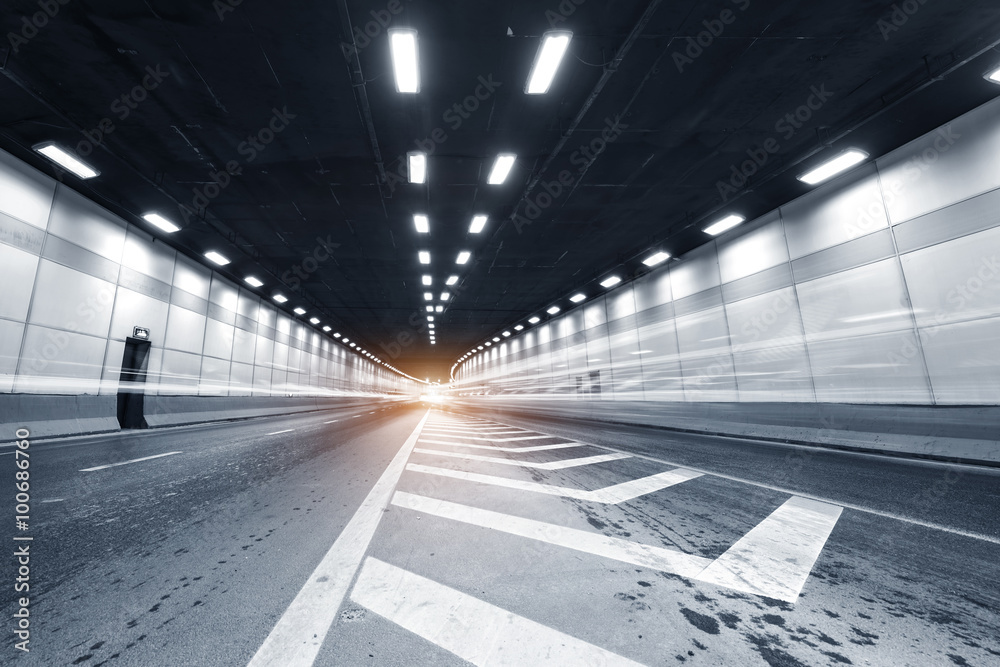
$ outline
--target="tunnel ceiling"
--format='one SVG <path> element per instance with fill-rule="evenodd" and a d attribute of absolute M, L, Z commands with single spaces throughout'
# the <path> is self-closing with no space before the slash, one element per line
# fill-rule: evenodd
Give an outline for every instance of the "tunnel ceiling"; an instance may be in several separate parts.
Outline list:
<path fill-rule="evenodd" d="M 740 0 L 713 2 L 482 1 L 266 2 L 262 0 L 20 1 L 4 3 L 0 52 L 0 145 L 163 239 L 138 214 L 156 209 L 183 227 L 165 240 L 195 258 L 214 249 L 234 260 L 221 271 L 239 282 L 250 273 L 262 278 L 264 297 L 280 290 L 301 306 L 390 361 L 391 344 L 407 334 L 394 365 L 415 375 L 446 378 L 449 365 L 473 345 L 567 297 L 572 291 L 600 292 L 596 282 L 612 270 L 626 276 L 645 270 L 640 260 L 656 247 L 678 255 L 710 239 L 700 229 L 730 211 L 752 218 L 808 191 L 794 176 L 851 145 L 877 157 L 1000 93 L 982 74 L 999 61 L 1000 15 L 994 2 L 800 2 Z M 572 30 L 572 43 L 548 94 L 526 95 L 523 88 L 543 31 Z M 421 90 L 413 96 L 395 92 L 386 28 L 415 28 L 419 35 Z M 77 148 L 102 175 L 86 182 L 61 174 L 29 149 L 43 140 Z M 437 319 L 438 345 L 413 329 L 425 316 L 422 274 L 431 273 L 436 305 L 448 275 L 461 277 Z M 406 183 L 405 153 L 420 148 L 430 153 L 427 185 Z M 518 154 L 506 184 L 487 186 L 486 175 L 499 152 Z M 473 213 L 490 216 L 482 234 L 467 233 Z M 413 213 L 429 215 L 430 235 L 415 234 Z M 755 172 L 744 185 L 732 176 L 740 168 Z M 419 249 L 433 253 L 430 267 L 418 264 Z M 458 267 L 455 256 L 471 250 L 471 261 Z"/>

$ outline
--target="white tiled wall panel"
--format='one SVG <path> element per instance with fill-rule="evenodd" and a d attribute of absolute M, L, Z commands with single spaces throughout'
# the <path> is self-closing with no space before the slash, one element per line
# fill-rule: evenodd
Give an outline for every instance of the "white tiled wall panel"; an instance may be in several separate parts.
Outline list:
<path fill-rule="evenodd" d="M 3 290 L 3 296 L 0 300 L 0 317 L 25 322 L 33 288 L 39 258 L 35 255 L 7 245 L 0 244 L 0 284 Z"/>
<path fill-rule="evenodd" d="M 863 166 L 726 235 L 514 338 L 509 349 L 526 349 L 523 360 L 511 353 L 475 355 L 456 370 L 458 382 L 490 386 L 492 392 L 540 393 L 593 398 L 598 387 L 605 400 L 844 402 L 929 404 L 1000 404 L 1000 226 L 1000 216 L 984 216 L 983 206 L 962 206 L 961 201 L 988 192 L 1000 194 L 1000 100 L 995 101 L 885 158 Z M 548 330 L 577 331 L 582 313 L 586 344 L 547 347 Z M 890 228 L 889 219 L 895 224 L 932 212 L 949 228 L 909 227 Z M 722 284 L 722 307 L 714 288 Z"/>
<path fill-rule="evenodd" d="M 41 229 L 45 229 L 48 223 L 56 182 L 5 152 L 0 151 L 0 212 L 4 213 Z"/>

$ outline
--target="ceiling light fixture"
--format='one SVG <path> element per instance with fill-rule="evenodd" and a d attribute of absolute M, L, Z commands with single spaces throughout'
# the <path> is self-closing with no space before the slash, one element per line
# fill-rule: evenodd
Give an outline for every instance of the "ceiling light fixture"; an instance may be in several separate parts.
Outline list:
<path fill-rule="evenodd" d="M 397 91 L 401 93 L 419 93 L 419 76 L 417 38 L 417 31 L 410 29 L 393 29 L 389 31 L 390 48 L 396 87 Z"/>
<path fill-rule="evenodd" d="M 430 264 L 431 258 L 429 251 L 418 251 L 418 257 L 420 264 Z"/>
<path fill-rule="evenodd" d="M 446 282 L 446 285 L 451 286 L 457 283 L 459 279 L 460 278 L 456 275 L 450 275 Z"/>
<path fill-rule="evenodd" d="M 471 256 L 471 253 L 468 251 L 461 251 L 456 258 L 456 264 L 463 265 L 467 263 Z"/>
<path fill-rule="evenodd" d="M 503 333 L 502 331 L 502 336 L 506 337 L 510 337 L 511 336 L 511 332 L 509 331 L 504 331 Z"/>
<path fill-rule="evenodd" d="M 287 297 L 279 293 L 272 296 L 273 300 L 279 303 L 284 303 L 288 301 Z"/>
<path fill-rule="evenodd" d="M 323 326 L 323 331 L 328 333 L 331 331 L 331 327 L 327 325 L 328 326 Z"/>
<path fill-rule="evenodd" d="M 572 33 L 567 31 L 550 31 L 543 34 L 542 41 L 537 52 L 526 83 L 524 91 L 527 94 L 543 94 L 548 91 L 572 37 Z"/>
<path fill-rule="evenodd" d="M 440 300 L 444 301 L 448 300 L 450 297 L 450 293 L 446 292 L 442 292 L 440 296 Z"/>
<path fill-rule="evenodd" d="M 992 70 L 985 75 L 985 77 L 989 82 L 1000 84 L 1000 68 L 995 68 L 997 69 Z"/>
<path fill-rule="evenodd" d="M 432 284 L 432 276 L 428 274 L 426 274 L 422 276 L 422 283 L 423 285 L 428 286 Z"/>
<path fill-rule="evenodd" d="M 429 233 L 429 221 L 427 216 L 422 214 L 415 214 L 413 217 L 415 228 L 418 233 Z"/>
<path fill-rule="evenodd" d="M 423 296 L 426 301 L 432 301 L 433 299 L 433 293 L 431 292 L 425 292 Z"/>
<path fill-rule="evenodd" d="M 650 267 L 656 266 L 670 258 L 670 254 L 663 251 L 659 251 L 643 259 L 643 264 Z"/>
<path fill-rule="evenodd" d="M 230 260 L 221 254 L 215 251 L 206 252 L 204 256 L 211 261 L 216 264 L 222 266 L 229 264 Z"/>
<path fill-rule="evenodd" d="M 707 227 L 703 231 L 708 234 L 713 236 L 717 236 L 739 225 L 745 221 L 745 217 L 737 214 L 731 214 Z"/>
<path fill-rule="evenodd" d="M 434 311 L 434 306 L 430 305 L 427 305 L 426 307 L 426 311 L 430 313 L 433 313 Z"/>
<path fill-rule="evenodd" d="M 89 179 L 97 176 L 101 173 L 82 161 L 74 155 L 60 147 L 53 142 L 46 142 L 44 143 L 35 145 L 33 149 L 53 162 L 73 173 L 81 179 Z"/>
<path fill-rule="evenodd" d="M 519 324 L 518 326 L 517 324 L 514 328 L 516 331 L 520 331 L 524 329 L 524 326 Z"/>
<path fill-rule="evenodd" d="M 502 184 L 506 179 L 514 164 L 516 158 L 516 154 L 499 154 L 496 158 L 494 164 L 488 177 L 488 184 L 497 185 Z"/>
<path fill-rule="evenodd" d="M 811 170 L 797 177 L 801 181 L 810 185 L 816 185 L 850 169 L 868 158 L 868 153 L 857 149 L 851 148 Z"/>
<path fill-rule="evenodd" d="M 244 279 L 246 283 L 254 287 L 261 287 L 264 283 L 254 276 L 248 276 Z"/>
<path fill-rule="evenodd" d="M 443 312 L 443 306 L 441 305 L 437 305 L 434 310 L 434 312 L 439 313 Z"/>
<path fill-rule="evenodd" d="M 609 277 L 599 283 L 602 287 L 609 288 L 618 284 L 621 282 L 621 278 L 616 275 Z"/>
<path fill-rule="evenodd" d="M 551 315 L 554 315 L 560 312 L 561 309 L 557 306 L 553 306 L 546 310 L 546 312 Z"/>
<path fill-rule="evenodd" d="M 304 315 L 307 311 L 304 309 L 300 307 L 296 307 L 293 311 L 295 314 L 300 315 Z"/>
<path fill-rule="evenodd" d="M 180 230 L 179 226 L 155 212 L 150 212 L 143 215 L 143 219 L 158 228 L 167 233 L 174 233 Z"/>
<path fill-rule="evenodd" d="M 540 318 L 536 316 L 533 316 L 528 320 L 530 324 L 535 324 L 539 322 Z"/>
<path fill-rule="evenodd" d="M 408 177 L 410 183 L 424 184 L 426 180 L 426 154 L 419 152 L 411 152 L 407 153 Z"/>
<path fill-rule="evenodd" d="M 313 325 L 317 325 L 321 322 L 320 321 L 318 318 L 314 317 L 312 318 L 310 318 L 310 323 L 312 323 Z"/>
<path fill-rule="evenodd" d="M 488 219 L 487 215 L 475 215 L 472 220 L 471 225 L 470 223 L 469 233 L 476 234 L 480 233 L 484 228 Z"/>
<path fill-rule="evenodd" d="M 574 303 L 579 303 L 586 299 L 586 295 L 582 293 L 578 293 L 570 297 L 570 301 Z"/>

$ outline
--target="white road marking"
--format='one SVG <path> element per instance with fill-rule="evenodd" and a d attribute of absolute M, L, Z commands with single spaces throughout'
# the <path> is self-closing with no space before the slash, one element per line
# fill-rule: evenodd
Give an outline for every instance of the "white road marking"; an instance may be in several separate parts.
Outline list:
<path fill-rule="evenodd" d="M 357 418 L 363 415 L 354 415 L 350 418 Z"/>
<path fill-rule="evenodd" d="M 294 431 L 296 429 L 284 429 L 286 430 L 281 430 L 274 432 L 266 434 L 268 436 L 286 433 Z"/>
<path fill-rule="evenodd" d="M 527 491 L 595 502 L 616 504 L 702 476 L 702 474 L 680 468 L 670 471 L 592 491 L 563 487 L 476 473 L 460 471 L 411 463 L 406 466 L 406 470 Z"/>
<path fill-rule="evenodd" d="M 337 422 L 339 420 L 334 419 L 334 420 L 324 422 L 325 424 L 329 424 Z"/>
<path fill-rule="evenodd" d="M 247 667 L 308 667 L 312 665 L 329 630 L 372 538 L 429 413 L 425 413 L 423 418 L 392 460 L 361 505 L 280 619 L 250 662 Z"/>
<path fill-rule="evenodd" d="M 420 438 L 418 442 L 459 447 L 473 448 L 493 451 L 516 452 L 532 452 L 586 446 L 575 442 L 523 447 L 508 447 L 484 445 L 443 441 L 423 438 Z"/>
<path fill-rule="evenodd" d="M 458 438 L 463 439 L 485 441 L 504 442 L 508 442 L 530 440 L 552 438 L 560 437 L 558 436 L 544 435 L 540 435 L 513 437 L 500 438 L 492 437 L 483 437 L 464 435 L 448 435 L 440 433 L 434 433 L 435 437 Z"/>
<path fill-rule="evenodd" d="M 512 466 L 550 470 L 564 469 L 623 459 L 631 457 L 623 454 L 606 454 L 540 463 L 536 462 L 519 461 L 506 458 L 443 451 L 417 448 L 413 451 L 417 453 L 433 455 Z"/>
<path fill-rule="evenodd" d="M 792 497 L 737 542 L 696 577 L 700 581 L 792 603 L 796 602 L 813 566 L 842 512 L 842 507 L 798 497 Z"/>
<path fill-rule="evenodd" d="M 487 435 L 491 436 L 498 435 L 522 434 L 531 433 L 538 433 L 524 430 L 503 430 L 495 431 L 479 429 L 464 431 L 453 429 L 429 428 L 425 432 L 436 434 L 456 434 L 453 437 L 479 435 Z"/>
<path fill-rule="evenodd" d="M 87 472 L 100 470 L 154 459 L 182 453 L 181 451 L 173 451 L 175 452 L 170 452 L 136 459 L 127 461 L 104 465 L 94 467 L 80 470 L 80 472 Z"/>
<path fill-rule="evenodd" d="M 537 521 L 423 496 L 397 491 L 392 500 L 392 505 L 444 518 L 511 534 L 639 566 L 646 567 L 690 578 L 694 578 L 713 562 L 709 559 L 681 552 L 549 523 Z"/>
<path fill-rule="evenodd" d="M 369 557 L 365 561 L 351 595 L 351 599 L 403 628 L 477 666 L 566 665 L 599 665 L 611 667 L 642 667 L 638 663 L 446 586 L 376 559 Z"/>

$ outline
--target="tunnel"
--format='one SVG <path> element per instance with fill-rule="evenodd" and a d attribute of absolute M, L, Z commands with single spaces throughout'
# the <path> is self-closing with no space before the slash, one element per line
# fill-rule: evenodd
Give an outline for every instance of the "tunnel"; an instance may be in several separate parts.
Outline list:
<path fill-rule="evenodd" d="M 1000 7 L 989 1 L 565 0 L 341 0 L 282 3 L 259 0 L 5 0 L 0 7 L 0 483 L 3 523 L 0 665 L 103 667 L 292 667 L 929 666 L 1000 665 Z"/>

